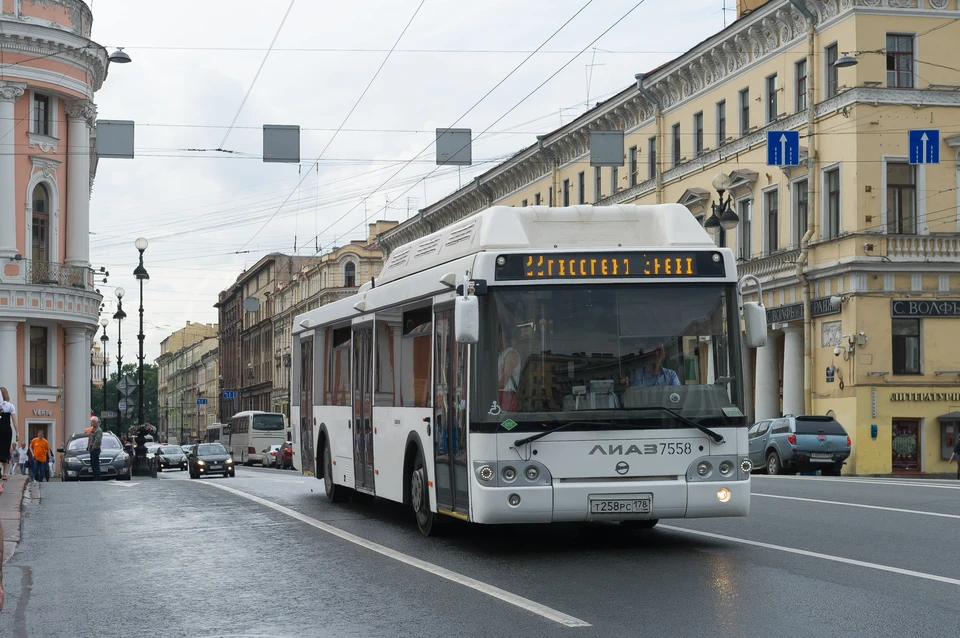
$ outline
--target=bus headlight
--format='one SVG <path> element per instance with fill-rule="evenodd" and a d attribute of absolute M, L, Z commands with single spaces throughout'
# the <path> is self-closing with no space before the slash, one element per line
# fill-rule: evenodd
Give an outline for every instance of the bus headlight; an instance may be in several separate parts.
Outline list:
<path fill-rule="evenodd" d="M 513 482 L 516 478 L 517 474 L 515 468 L 508 466 L 503 469 L 502 474 L 503 479 L 507 482 Z"/>
<path fill-rule="evenodd" d="M 477 475 L 482 481 L 488 482 L 493 479 L 494 475 L 493 469 L 488 465 L 483 465 L 477 468 Z"/>
<path fill-rule="evenodd" d="M 532 482 L 536 481 L 539 477 L 540 473 L 539 469 L 535 466 L 530 466 L 525 469 L 525 476 L 527 480 Z"/>
<path fill-rule="evenodd" d="M 719 468 L 720 474 L 726 477 L 730 476 L 733 472 L 734 466 L 732 462 L 728 460 L 720 462 Z"/>
<path fill-rule="evenodd" d="M 712 468 L 709 462 L 703 461 L 698 464 L 697 469 L 697 473 L 701 476 L 707 476 L 710 472 Z"/>
<path fill-rule="evenodd" d="M 730 490 L 725 487 L 718 489 L 717 496 L 718 500 L 722 503 L 725 503 L 729 501 L 732 495 Z"/>

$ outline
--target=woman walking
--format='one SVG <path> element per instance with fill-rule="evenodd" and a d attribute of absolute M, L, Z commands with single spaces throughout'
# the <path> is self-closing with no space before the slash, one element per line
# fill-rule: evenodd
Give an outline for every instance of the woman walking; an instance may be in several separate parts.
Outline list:
<path fill-rule="evenodd" d="M 0 401 L 0 463 L 2 463 L 2 474 L 0 477 L 4 480 L 8 479 L 8 473 L 13 447 L 17 440 L 16 431 L 16 407 L 10 402 L 8 390 L 4 387 L 0 387 L 0 396 L 2 396 L 2 401 Z"/>

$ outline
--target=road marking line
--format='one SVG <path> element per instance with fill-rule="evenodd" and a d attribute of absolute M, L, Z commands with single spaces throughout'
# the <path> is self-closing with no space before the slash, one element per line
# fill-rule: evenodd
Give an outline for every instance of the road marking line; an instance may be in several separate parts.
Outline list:
<path fill-rule="evenodd" d="M 821 553 L 746 539 L 668 525 L 660 525 L 659 528 L 735 543 L 752 546 L 835 562 L 924 579 L 952 585 L 960 586 L 960 579 L 953 578 L 906 569 Z"/>
<path fill-rule="evenodd" d="M 589 623 L 518 595 L 489 584 L 452 571 L 392 549 L 317 520 L 295 511 L 262 498 L 220 484 L 203 482 L 203 484 L 229 492 L 275 510 L 297 520 L 354 544 L 400 562 L 472 589 L 520 608 L 567 627 L 590 627 Z"/>
<path fill-rule="evenodd" d="M 105 484 L 118 486 L 125 487 L 129 488 L 141 484 L 138 482 L 123 482 L 116 480 L 114 481 L 104 481 Z"/>
<path fill-rule="evenodd" d="M 816 499 L 757 493 L 753 493 L 752 496 L 759 497 L 782 499 L 807 502 L 822 504 L 836 505 L 894 512 L 940 517 L 956 519 L 960 519 L 960 515 L 897 508 L 871 505 L 850 503 Z"/>
<path fill-rule="evenodd" d="M 763 480 L 785 480 L 819 482 L 836 482 L 850 484 L 859 484 L 931 488 L 955 490 L 960 490 L 960 485 L 950 485 L 931 482 L 903 482 L 896 479 L 873 479 L 845 478 L 811 477 L 791 476 L 763 476 Z M 750 478 L 755 479 L 763 475 L 758 475 Z"/>

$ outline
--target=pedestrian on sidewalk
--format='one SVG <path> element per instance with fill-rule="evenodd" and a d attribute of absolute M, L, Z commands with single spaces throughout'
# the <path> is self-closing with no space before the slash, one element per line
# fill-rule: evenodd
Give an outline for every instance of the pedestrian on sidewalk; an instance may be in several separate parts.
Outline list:
<path fill-rule="evenodd" d="M 0 387 L 0 397 L 2 397 L 2 401 L 0 401 L 0 464 L 2 464 L 2 474 L 0 474 L 0 479 L 5 480 L 8 478 L 8 473 L 11 456 L 15 444 L 17 440 L 16 419 L 15 420 L 16 409 L 9 399 L 9 394 L 6 387 Z M 2 491 L 2 486 L 0 486 L 0 491 Z"/>
<path fill-rule="evenodd" d="M 30 446 L 33 458 L 32 477 L 32 481 L 41 482 L 47 476 L 46 469 L 50 453 L 50 447 L 43 430 L 39 430 L 37 436 L 31 441 Z"/>
<path fill-rule="evenodd" d="M 102 480 L 99 460 L 101 449 L 103 432 L 100 426 L 100 421 L 98 417 L 92 416 L 90 420 L 92 430 L 88 438 L 87 450 L 90 452 L 90 463 L 93 474 L 93 480 L 98 481 Z"/>
<path fill-rule="evenodd" d="M 26 442 L 24 441 L 20 443 L 19 454 L 19 459 L 20 475 L 27 475 L 30 464 L 30 454 Z"/>
<path fill-rule="evenodd" d="M 958 464 L 957 475 L 958 480 L 960 480 L 960 436 L 958 436 L 954 448 L 953 453 L 950 458 L 949 462 L 956 460 Z"/>

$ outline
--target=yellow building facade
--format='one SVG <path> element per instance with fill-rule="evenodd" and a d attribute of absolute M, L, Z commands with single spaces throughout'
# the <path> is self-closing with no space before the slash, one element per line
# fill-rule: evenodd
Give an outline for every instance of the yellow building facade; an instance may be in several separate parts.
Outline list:
<path fill-rule="evenodd" d="M 746 387 L 753 388 L 748 407 L 755 421 L 791 414 L 832 412 L 850 433 L 854 451 L 843 472 L 861 474 L 944 473 L 956 470 L 946 463 L 960 424 L 960 366 L 960 222 L 956 211 L 960 202 L 960 69 L 952 67 L 960 49 L 960 7 L 957 0 L 771 0 L 741 3 L 739 20 L 666 65 L 637 77 L 636 83 L 477 178 L 472 184 L 421 210 L 418 216 L 379 236 L 379 244 L 388 251 L 492 205 L 541 206 L 680 203 L 705 222 L 719 196 L 711 184 L 719 172 L 730 178 L 727 194 L 741 221 L 734 229 L 717 233 L 716 240 L 736 253 L 740 274 L 760 277 L 770 330 L 769 345 L 749 354 Z M 599 130 L 623 132 L 623 166 L 591 166 L 590 133 Z M 768 166 L 768 132 L 799 131 L 798 166 Z M 939 153 L 939 163 L 919 163 L 919 145 L 911 155 L 910 130 L 929 130 L 923 150 Z"/>

